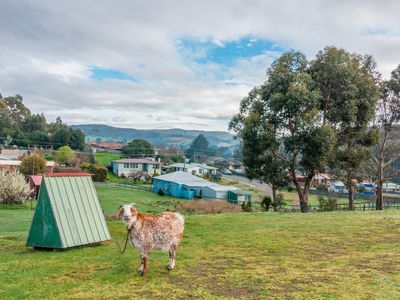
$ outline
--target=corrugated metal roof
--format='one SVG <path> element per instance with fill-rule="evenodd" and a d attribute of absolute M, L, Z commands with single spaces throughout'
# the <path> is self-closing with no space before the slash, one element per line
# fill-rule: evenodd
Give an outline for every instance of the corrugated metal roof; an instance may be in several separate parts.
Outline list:
<path fill-rule="evenodd" d="M 218 168 L 210 166 L 204 164 L 194 163 L 174 163 L 176 164 L 172 164 L 165 167 L 168 168 L 200 168 L 212 170 L 217 170 Z"/>
<path fill-rule="evenodd" d="M 213 185 L 211 186 L 209 186 L 209 188 L 215 191 L 238 191 L 239 189 L 239 188 L 232 186 Z"/>
<path fill-rule="evenodd" d="M 47 176 L 43 178 L 38 203 L 27 244 L 34 247 L 66 248 L 105 241 L 111 239 L 97 196 L 93 182 L 90 176 Z M 51 237 L 46 236 L 49 225 L 51 228 L 53 223 L 55 227 L 50 230 Z M 48 241 L 53 241 L 49 246 Z"/>
<path fill-rule="evenodd" d="M 125 159 L 113 160 L 112 163 L 140 163 L 157 164 L 161 164 L 161 162 L 149 160 L 150 159 L 139 159 L 131 158 L 127 158 Z"/>
<path fill-rule="evenodd" d="M 183 184 L 189 186 L 208 186 L 215 185 L 215 183 L 213 183 L 207 180 L 201 178 L 182 171 L 178 171 L 174 172 L 155 177 L 153 178 L 156 179 L 174 182 L 179 184 Z"/>
<path fill-rule="evenodd" d="M 155 177 L 153 178 L 155 179 L 172 182 L 190 187 L 208 187 L 213 189 L 214 190 L 223 191 L 235 189 L 237 190 L 237 188 L 232 186 L 223 186 L 218 184 L 196 176 L 190 174 L 182 171 L 178 171 L 174 172 Z"/>

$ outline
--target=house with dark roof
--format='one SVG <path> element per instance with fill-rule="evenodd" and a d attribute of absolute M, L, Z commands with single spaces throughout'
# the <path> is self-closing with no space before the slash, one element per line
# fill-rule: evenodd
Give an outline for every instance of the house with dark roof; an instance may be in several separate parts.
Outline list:
<path fill-rule="evenodd" d="M 136 174 L 140 172 L 145 172 L 150 175 L 152 175 L 155 173 L 161 174 L 161 167 L 162 163 L 156 159 L 150 158 L 127 158 L 123 159 L 115 160 L 111 162 L 113 172 L 118 176 L 129 176 L 133 174 Z"/>

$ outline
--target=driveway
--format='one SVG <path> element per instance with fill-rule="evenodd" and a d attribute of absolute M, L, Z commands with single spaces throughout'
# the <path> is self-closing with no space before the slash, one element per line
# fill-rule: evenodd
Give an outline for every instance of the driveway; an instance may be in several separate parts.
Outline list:
<path fill-rule="evenodd" d="M 240 182 L 241 183 L 247 184 L 252 186 L 252 188 L 262 191 L 263 194 L 270 196 L 272 196 L 272 190 L 270 186 L 268 184 L 262 183 L 256 180 L 250 180 L 244 176 L 228 175 L 223 174 L 222 177 L 223 178 L 227 180 L 236 181 Z"/>

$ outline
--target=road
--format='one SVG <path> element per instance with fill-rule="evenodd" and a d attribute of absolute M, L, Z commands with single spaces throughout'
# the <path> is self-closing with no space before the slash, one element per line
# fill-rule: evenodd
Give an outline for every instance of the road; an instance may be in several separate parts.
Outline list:
<path fill-rule="evenodd" d="M 252 186 L 256 189 L 261 190 L 265 195 L 272 196 L 272 190 L 270 186 L 264 183 L 260 183 L 259 181 L 255 180 L 249 180 L 248 178 L 241 176 L 231 175 L 227 175 L 223 174 L 222 177 L 222 178 L 233 181 L 237 181 L 241 183 L 248 184 Z"/>

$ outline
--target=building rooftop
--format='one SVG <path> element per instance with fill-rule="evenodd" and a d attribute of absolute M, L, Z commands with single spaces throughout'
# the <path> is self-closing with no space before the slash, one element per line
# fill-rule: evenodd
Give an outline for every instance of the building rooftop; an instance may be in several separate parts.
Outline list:
<path fill-rule="evenodd" d="M 22 161 L 20 160 L 1 160 L 0 158 L 0 165 L 7 166 L 17 166 L 21 165 Z M 46 161 L 46 166 L 49 167 L 54 166 L 55 164 L 55 162 L 53 161 Z"/>
<path fill-rule="evenodd" d="M 155 161 L 149 159 L 141 158 L 124 158 L 126 159 L 113 160 L 112 163 L 140 163 L 157 164 L 161 164 L 161 162 Z"/>
<path fill-rule="evenodd" d="M 197 167 L 212 170 L 217 170 L 218 168 L 210 166 L 204 164 L 196 163 L 177 163 L 170 165 L 166 166 L 166 168 L 190 168 Z"/>
<path fill-rule="evenodd" d="M 200 187 L 205 186 L 218 185 L 202 178 L 198 177 L 182 171 L 176 171 L 178 172 L 174 172 L 155 177 L 153 178 L 156 179 L 167 181 L 171 181 L 179 184 L 183 184 L 189 186 L 195 186 Z"/>
<path fill-rule="evenodd" d="M 210 186 L 208 187 L 215 191 L 239 191 L 239 188 L 233 186 L 229 186 L 217 185 L 218 184 Z"/>
<path fill-rule="evenodd" d="M 191 187 L 208 187 L 214 190 L 218 191 L 239 190 L 238 188 L 231 186 L 223 186 L 216 183 L 211 182 L 205 179 L 190 174 L 182 171 L 176 171 L 178 172 L 174 172 L 155 177 L 153 178 L 155 179 L 159 179 L 159 180 L 175 182 L 175 183 L 185 185 Z"/>

